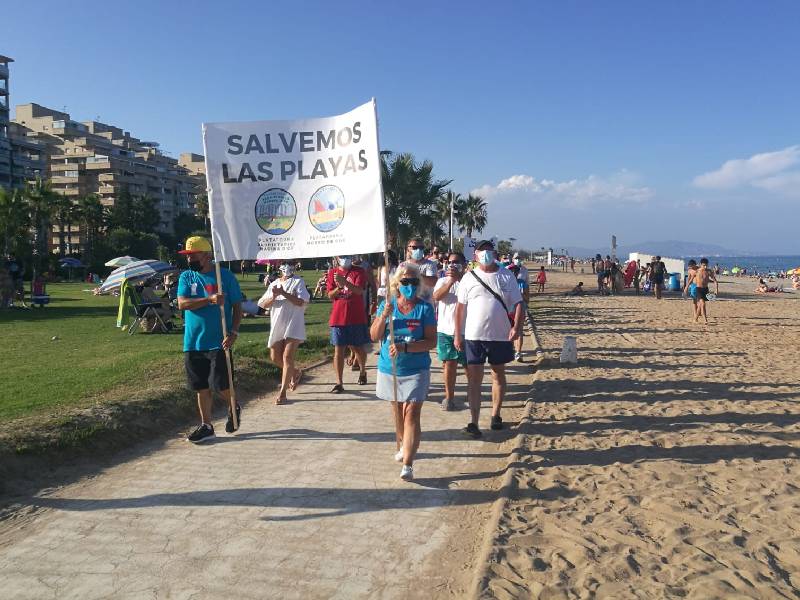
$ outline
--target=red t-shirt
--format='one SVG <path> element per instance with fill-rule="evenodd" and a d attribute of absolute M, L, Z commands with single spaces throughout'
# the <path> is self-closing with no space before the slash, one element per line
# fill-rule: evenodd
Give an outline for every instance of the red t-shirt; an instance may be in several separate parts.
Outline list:
<path fill-rule="evenodd" d="M 332 307 L 329 322 L 330 326 L 360 325 L 367 323 L 366 307 L 363 293 L 353 294 L 347 287 L 338 296 L 332 300 Z M 329 270 L 326 279 L 326 288 L 329 293 L 337 287 L 334 277 L 335 274 L 339 274 L 356 286 L 365 288 L 367 281 L 365 272 L 361 267 L 353 266 L 348 270 L 338 267 Z"/>
<path fill-rule="evenodd" d="M 536 278 L 537 283 L 546 283 L 546 275 L 544 271 L 540 271 L 537 275 L 537 280 Z"/>

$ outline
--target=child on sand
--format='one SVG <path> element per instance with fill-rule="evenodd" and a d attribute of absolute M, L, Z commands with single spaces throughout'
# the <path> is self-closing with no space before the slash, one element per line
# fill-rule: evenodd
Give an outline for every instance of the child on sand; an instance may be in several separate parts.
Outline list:
<path fill-rule="evenodd" d="M 537 287 L 537 293 L 544 293 L 545 285 L 547 278 L 544 265 L 543 267 L 542 265 L 536 279 Z"/>

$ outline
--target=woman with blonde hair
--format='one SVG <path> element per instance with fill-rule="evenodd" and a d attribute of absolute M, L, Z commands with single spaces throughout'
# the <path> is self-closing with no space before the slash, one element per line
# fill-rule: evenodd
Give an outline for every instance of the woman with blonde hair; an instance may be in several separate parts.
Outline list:
<path fill-rule="evenodd" d="M 407 481 L 413 479 L 413 462 L 420 443 L 421 431 L 420 421 L 422 404 L 427 397 L 430 384 L 430 373 L 431 361 L 429 351 L 435 347 L 437 337 L 436 322 L 432 305 L 420 298 L 425 292 L 417 265 L 406 263 L 399 266 L 390 280 L 385 301 L 380 304 L 370 330 L 371 339 L 375 342 L 381 342 L 376 389 L 377 397 L 391 402 L 396 431 L 396 449 L 395 460 L 403 463 L 400 477 Z M 392 319 L 394 338 L 390 339 L 388 320 Z M 392 376 L 394 361 L 396 377 Z"/>

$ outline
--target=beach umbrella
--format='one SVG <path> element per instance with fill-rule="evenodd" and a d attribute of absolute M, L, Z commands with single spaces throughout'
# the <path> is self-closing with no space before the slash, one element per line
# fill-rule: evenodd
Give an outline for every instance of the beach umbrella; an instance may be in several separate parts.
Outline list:
<path fill-rule="evenodd" d="M 86 266 L 79 260 L 75 258 L 69 257 L 65 257 L 67 258 L 62 258 L 59 262 L 62 267 L 73 268 L 78 268 Z"/>
<path fill-rule="evenodd" d="M 123 280 L 135 281 L 152 277 L 156 275 L 179 271 L 179 268 L 164 262 L 156 260 L 143 260 L 130 263 L 114 270 L 103 283 L 100 288 L 99 293 L 108 293 L 120 287 Z"/>
<path fill-rule="evenodd" d="M 139 261 L 139 259 L 135 257 L 131 256 L 120 256 L 112 259 L 105 263 L 105 266 L 114 267 L 119 267 L 127 265 L 131 263 Z"/>
<path fill-rule="evenodd" d="M 263 259 L 257 259 L 254 264 L 261 265 L 271 265 L 276 264 L 280 262 L 280 260 L 276 259 L 265 259 L 261 258 Z"/>

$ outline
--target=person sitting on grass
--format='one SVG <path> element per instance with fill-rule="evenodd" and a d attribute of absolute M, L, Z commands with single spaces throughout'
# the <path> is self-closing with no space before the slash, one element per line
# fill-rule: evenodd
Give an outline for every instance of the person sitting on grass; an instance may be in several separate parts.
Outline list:
<path fill-rule="evenodd" d="M 295 355 L 300 344 L 306 339 L 305 310 L 310 300 L 310 296 L 304 280 L 295 273 L 295 268 L 292 262 L 287 260 L 280 267 L 281 276 L 271 284 L 258 303 L 261 308 L 270 310 L 270 333 L 267 345 L 269 349 L 271 361 L 282 371 L 281 386 L 275 404 L 284 404 L 287 399 L 287 391 L 294 391 L 302 377 L 303 371 L 295 366 Z"/>

